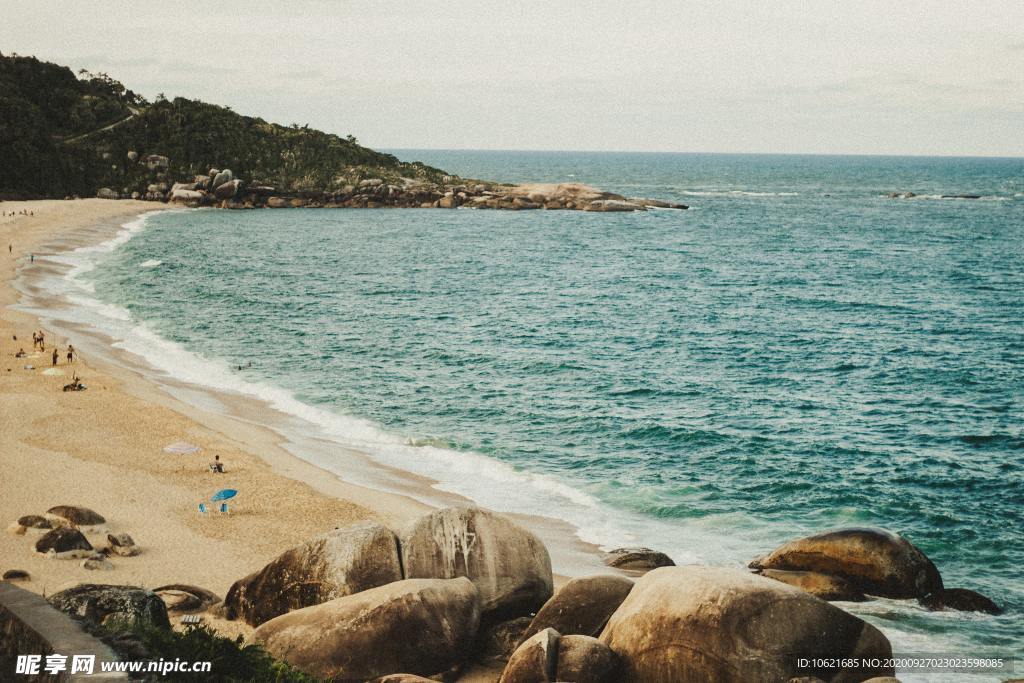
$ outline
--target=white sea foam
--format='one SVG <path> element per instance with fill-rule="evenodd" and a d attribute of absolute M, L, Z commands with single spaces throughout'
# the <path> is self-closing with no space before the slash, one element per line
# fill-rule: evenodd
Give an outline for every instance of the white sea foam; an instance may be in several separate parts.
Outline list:
<path fill-rule="evenodd" d="M 154 259 L 150 259 L 145 261 L 140 264 L 140 268 L 153 268 L 162 265 L 163 262 L 160 260 Z"/>
<path fill-rule="evenodd" d="M 735 190 L 677 190 L 678 194 L 691 196 L 722 197 L 735 196 L 758 197 L 778 197 L 799 196 L 798 192 L 769 192 L 757 191 Z"/>

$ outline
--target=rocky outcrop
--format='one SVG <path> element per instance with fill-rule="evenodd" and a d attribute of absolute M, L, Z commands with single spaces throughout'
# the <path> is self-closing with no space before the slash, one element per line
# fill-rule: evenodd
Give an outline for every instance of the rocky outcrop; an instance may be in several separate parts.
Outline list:
<path fill-rule="evenodd" d="M 472 582 L 465 578 L 449 579 L 416 579 L 399 581 L 279 616 L 256 629 L 254 639 L 274 655 L 310 675 L 330 680 L 364 680 L 399 672 L 428 676 L 444 672 L 459 664 L 468 652 L 478 628 L 480 616 L 479 594 Z"/>
<path fill-rule="evenodd" d="M 950 588 L 937 591 L 921 599 L 920 603 L 925 607 L 933 611 L 948 609 L 963 611 L 971 611 L 997 615 L 1002 614 L 1003 610 L 991 599 L 973 590 L 958 588 Z"/>
<path fill-rule="evenodd" d="M 843 578 L 856 589 L 866 594 L 894 598 L 919 598 L 941 590 L 943 586 L 941 577 L 935 565 L 917 548 L 906 539 L 890 531 L 876 528 L 847 528 L 794 540 L 781 546 L 764 557 L 753 561 L 749 567 L 758 570 L 770 569 L 814 572 Z"/>
<path fill-rule="evenodd" d="M 329 532 L 285 552 L 258 571 L 234 583 L 224 600 L 229 616 L 243 619 L 250 624 L 256 626 L 289 611 L 314 605 L 403 579 L 396 537 L 389 529 L 377 523 L 364 523 Z"/>
<path fill-rule="evenodd" d="M 48 596 L 48 601 L 59 610 L 97 625 L 110 627 L 117 626 L 131 627 L 134 623 L 169 628 L 170 624 L 164 603 L 154 592 L 139 587 L 96 584 L 83 584 Z"/>
<path fill-rule="evenodd" d="M 764 576 L 801 589 L 819 598 L 829 601 L 850 601 L 857 602 L 867 600 L 866 596 L 849 582 L 841 577 L 806 571 L 792 571 L 769 569 L 765 569 L 755 572 Z"/>
<path fill-rule="evenodd" d="M 876 675 L 892 675 L 892 669 L 872 670 L 858 669 L 798 670 L 794 653 L 835 657 L 891 657 L 891 648 L 886 638 L 873 626 L 805 592 L 776 581 L 737 570 L 714 567 L 688 566 L 659 568 L 638 579 L 628 597 L 610 619 L 600 638 L 621 659 L 622 669 L 619 680 L 624 682 L 712 680 L 724 683 L 755 681 L 786 681 L 795 676 L 812 675 L 828 680 L 861 681 Z"/>
<path fill-rule="evenodd" d="M 547 628 L 552 628 L 564 635 L 581 635 L 598 636 L 609 618 L 621 604 L 634 585 L 633 581 L 622 576 L 604 575 L 571 579 L 540 609 L 530 624 L 523 637 L 529 637 Z"/>
<path fill-rule="evenodd" d="M 93 526 L 106 523 L 106 519 L 93 510 L 79 506 L 61 505 L 50 508 L 45 514 L 52 519 L 56 519 L 77 526 Z"/>
<path fill-rule="evenodd" d="M 657 568 L 667 566 L 675 566 L 674 562 L 664 553 L 643 547 L 632 547 L 615 549 L 605 554 L 603 560 L 606 565 L 629 572 L 644 572 Z"/>
<path fill-rule="evenodd" d="M 154 589 L 154 591 L 166 605 L 168 612 L 186 613 L 206 610 L 215 604 L 221 602 L 220 597 L 208 590 L 196 586 L 185 584 L 168 584 Z"/>
<path fill-rule="evenodd" d="M 645 211 L 646 207 L 644 205 L 624 200 L 596 200 L 586 204 L 583 208 L 584 211 L 593 212 L 622 212 Z"/>
<path fill-rule="evenodd" d="M 223 200 L 234 199 L 238 194 L 242 186 L 242 182 L 236 178 L 217 185 L 214 190 L 214 194 L 217 199 Z"/>
<path fill-rule="evenodd" d="M 43 553 L 55 553 L 59 555 L 71 555 L 80 556 L 84 554 L 91 554 L 93 547 L 85 537 L 77 528 L 67 527 L 59 527 L 49 531 L 36 542 L 35 547 L 36 552 Z"/>
<path fill-rule="evenodd" d="M 553 629 L 548 628 L 538 633 L 527 640 L 513 653 L 501 675 L 500 683 L 545 683 L 559 681 L 567 681 L 591 683 L 613 683 L 617 679 L 618 659 L 611 650 L 597 639 L 588 636 L 574 635 L 563 636 Z"/>
<path fill-rule="evenodd" d="M 441 578 L 468 577 L 479 589 L 482 611 L 490 618 L 518 616 L 535 611 L 551 597 L 553 586 L 550 556 L 543 543 L 533 534 L 505 517 L 478 507 L 453 507 L 435 511 L 414 522 L 401 535 L 402 564 L 406 578 Z"/>

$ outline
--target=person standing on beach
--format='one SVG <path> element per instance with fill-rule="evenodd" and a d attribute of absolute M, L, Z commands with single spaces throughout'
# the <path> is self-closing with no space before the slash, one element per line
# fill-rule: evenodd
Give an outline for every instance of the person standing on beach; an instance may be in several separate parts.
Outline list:
<path fill-rule="evenodd" d="M 58 362 L 59 354 L 56 346 L 55 346 L 52 353 L 52 366 L 56 366 Z"/>
<path fill-rule="evenodd" d="M 38 334 L 39 343 L 41 351 L 45 351 L 45 340 L 44 333 L 41 329 Z"/>
<path fill-rule="evenodd" d="M 75 352 L 73 347 L 69 342 L 67 352 L 67 361 L 69 364 L 73 362 L 74 354 Z"/>

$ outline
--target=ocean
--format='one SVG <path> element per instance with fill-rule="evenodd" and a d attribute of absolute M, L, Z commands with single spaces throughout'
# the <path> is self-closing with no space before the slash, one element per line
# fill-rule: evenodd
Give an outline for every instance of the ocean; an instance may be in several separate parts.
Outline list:
<path fill-rule="evenodd" d="M 65 285 L 76 304 L 75 316 L 105 330 L 123 348 L 180 381 L 255 396 L 378 462 L 429 477 L 436 486 L 495 509 L 564 519 L 583 540 L 603 546 L 649 545 L 682 562 L 737 566 L 793 537 L 849 525 L 886 527 L 907 536 L 938 565 L 947 586 L 977 589 L 1007 609 L 1003 616 L 927 611 L 911 602 L 884 600 L 845 606 L 881 627 L 901 653 L 1012 657 L 1024 652 L 1024 159 L 779 156 L 395 150 L 401 159 L 420 160 L 462 175 L 499 181 L 583 182 L 621 193 L 687 203 L 692 209 L 620 214 L 547 211 L 404 210 L 176 211 L 155 214 L 131 224 L 114 243 L 60 257 L 73 266 Z M 345 476 L 346 463 L 327 454 L 319 463 Z M 940 676 L 900 674 L 903 680 L 941 680 Z M 915 198 L 887 198 L 905 190 Z"/>

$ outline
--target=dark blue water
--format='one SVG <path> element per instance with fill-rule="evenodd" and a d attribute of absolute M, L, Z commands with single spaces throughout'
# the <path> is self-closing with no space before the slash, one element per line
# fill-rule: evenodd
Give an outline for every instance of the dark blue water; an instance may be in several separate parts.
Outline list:
<path fill-rule="evenodd" d="M 848 524 L 876 524 L 904 533 L 936 562 L 948 585 L 978 589 L 1008 608 L 1004 617 L 932 615 L 910 605 L 877 604 L 860 607 L 906 651 L 1015 654 L 1024 649 L 1024 545 L 1024 160 L 462 152 L 398 152 L 467 176 L 509 181 L 580 181 L 629 194 L 684 201 L 692 210 L 618 214 L 422 210 L 194 212 L 160 215 L 92 273 L 100 297 L 180 347 L 227 367 L 252 363 L 236 379 L 285 389 L 299 401 L 337 415 L 366 418 L 381 429 L 377 447 L 389 457 L 485 503 L 565 516 L 596 542 L 638 541 L 665 549 L 682 561 L 741 562 L 796 535 Z M 886 192 L 910 190 L 917 199 L 888 199 Z M 978 194 L 982 199 L 940 199 L 943 194 Z M 359 432 L 358 442 L 372 450 L 375 437 Z"/>

